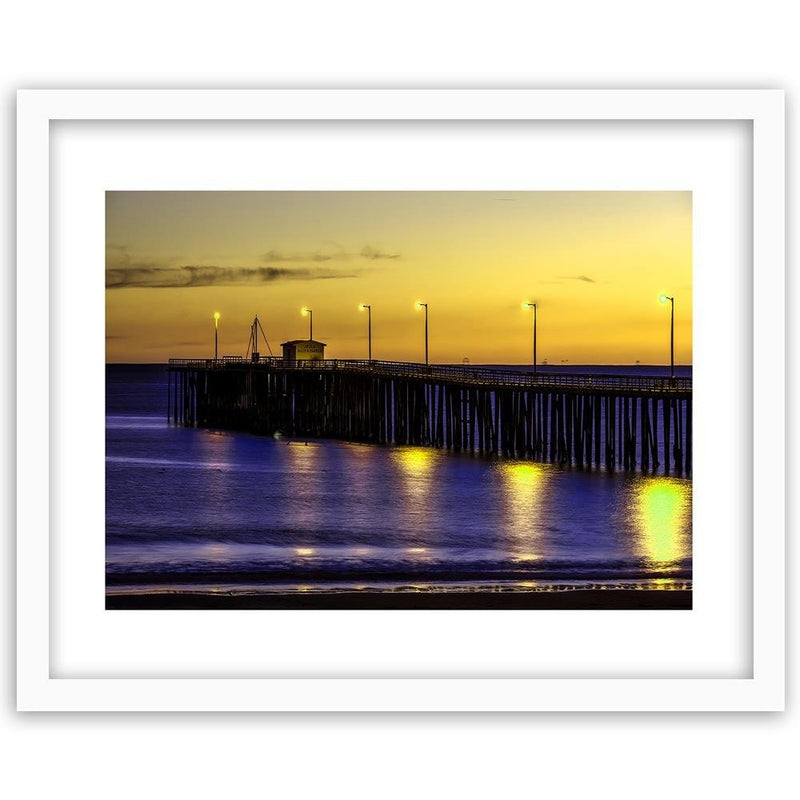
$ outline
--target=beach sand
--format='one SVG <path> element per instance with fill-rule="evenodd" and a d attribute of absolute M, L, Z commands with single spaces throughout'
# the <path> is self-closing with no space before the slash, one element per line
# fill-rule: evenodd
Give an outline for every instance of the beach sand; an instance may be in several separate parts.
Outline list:
<path fill-rule="evenodd" d="M 203 609 L 353 609 L 368 610 L 409 609 L 497 609 L 588 610 L 616 609 L 659 610 L 689 610 L 693 607 L 691 590 L 595 589 L 577 589 L 566 591 L 489 592 L 472 591 L 464 592 L 319 592 L 282 594 L 272 593 L 205 593 L 186 591 L 139 593 L 109 593 L 106 598 L 106 609 L 198 610 Z"/>

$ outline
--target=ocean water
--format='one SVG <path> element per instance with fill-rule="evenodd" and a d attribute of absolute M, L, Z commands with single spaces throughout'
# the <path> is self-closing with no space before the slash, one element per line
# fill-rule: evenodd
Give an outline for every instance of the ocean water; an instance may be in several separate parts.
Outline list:
<path fill-rule="evenodd" d="M 111 365 L 107 367 L 106 469 L 107 593 L 207 592 L 212 593 L 419 592 L 460 592 L 478 589 L 508 592 L 556 591 L 583 588 L 691 589 L 691 480 L 492 459 L 418 447 L 384 447 L 325 440 L 284 439 L 174 426 L 167 420 L 167 375 L 165 366 Z M 615 369 L 592 367 L 595 372 L 612 373 Z"/>

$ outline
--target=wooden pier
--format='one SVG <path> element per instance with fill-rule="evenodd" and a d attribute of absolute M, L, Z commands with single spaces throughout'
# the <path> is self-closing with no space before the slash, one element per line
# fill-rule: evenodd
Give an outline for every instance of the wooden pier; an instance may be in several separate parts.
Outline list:
<path fill-rule="evenodd" d="M 171 359 L 168 368 L 168 419 L 179 425 L 241 430 L 270 435 L 278 431 L 289 437 L 323 437 L 378 444 L 417 445 L 496 457 L 573 465 L 578 467 L 690 476 L 692 461 L 692 383 L 690 378 L 555 374 L 396 362 L 349 360 L 298 361 L 270 358 L 253 362 L 228 357 L 220 360 Z"/>

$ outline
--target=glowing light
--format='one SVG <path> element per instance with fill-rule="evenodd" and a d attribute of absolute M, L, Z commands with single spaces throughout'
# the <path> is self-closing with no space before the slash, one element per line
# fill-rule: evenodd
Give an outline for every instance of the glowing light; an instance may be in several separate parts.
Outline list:
<path fill-rule="evenodd" d="M 688 525 L 691 506 L 690 487 L 688 482 L 667 478 L 648 478 L 643 481 L 636 491 L 634 501 L 639 532 L 639 544 L 642 555 L 654 564 L 666 565 L 689 556 L 691 547 Z"/>
<path fill-rule="evenodd" d="M 401 472 L 407 500 L 413 507 L 421 513 L 424 507 L 420 504 L 427 499 L 432 483 L 432 471 L 436 457 L 435 453 L 429 448 L 417 447 L 403 447 L 395 449 L 392 453 L 392 459 L 399 467 Z"/>
<path fill-rule="evenodd" d="M 304 307 L 301 309 L 301 313 L 303 316 L 307 316 L 311 310 L 312 309 L 306 308 L 308 307 Z"/>
<path fill-rule="evenodd" d="M 220 318 L 220 312 L 215 312 L 213 316 L 213 317 L 217 322 Z"/>
<path fill-rule="evenodd" d="M 420 301 L 416 301 L 414 305 L 417 310 L 421 310 L 423 308 L 427 307 L 427 303 L 424 303 Z"/>
<path fill-rule="evenodd" d="M 503 473 L 510 485 L 524 493 L 527 489 L 532 488 L 539 487 L 542 483 L 545 476 L 545 471 L 543 467 L 537 464 L 529 463 L 505 463 L 500 466 Z"/>
<path fill-rule="evenodd" d="M 298 556 L 309 556 L 313 555 L 315 551 L 314 548 L 309 548 L 296 548 L 295 551 Z"/>
<path fill-rule="evenodd" d="M 391 459 L 402 487 L 399 499 L 403 505 L 402 515 L 413 522 L 415 529 L 419 531 L 433 531 L 436 526 L 436 515 L 430 496 L 434 483 L 434 467 L 440 456 L 429 448 L 421 447 L 396 447 L 391 452 Z M 418 545 L 428 542 L 427 538 L 421 539 L 414 537 L 405 543 L 416 545 L 404 551 L 418 556 L 425 552 L 425 548 Z"/>
<path fill-rule="evenodd" d="M 512 559 L 517 562 L 535 561 L 541 557 L 538 545 L 541 534 L 537 523 L 549 474 L 545 466 L 526 462 L 507 462 L 498 465 L 502 481 L 507 513 L 509 520 L 508 529 L 510 537 L 509 548 Z"/>
<path fill-rule="evenodd" d="M 410 474 L 427 474 L 434 461 L 435 455 L 433 451 L 429 448 L 417 447 L 402 447 L 393 452 L 394 460 L 398 461 Z"/>

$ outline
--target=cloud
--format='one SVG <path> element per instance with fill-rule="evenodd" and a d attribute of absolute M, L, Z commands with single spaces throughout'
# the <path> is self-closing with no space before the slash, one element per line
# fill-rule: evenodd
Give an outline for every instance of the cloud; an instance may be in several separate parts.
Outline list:
<path fill-rule="evenodd" d="M 283 263 L 287 262 L 294 263 L 315 262 L 319 263 L 336 259 L 343 260 L 349 259 L 349 254 L 329 254 L 318 252 L 304 254 L 302 253 L 286 254 L 273 249 L 263 254 L 259 257 L 261 261 L 272 263 Z"/>
<path fill-rule="evenodd" d="M 258 285 L 285 280 L 305 281 L 355 278 L 368 267 L 335 268 L 323 266 L 326 262 L 347 261 L 360 258 L 372 262 L 383 259 L 397 259 L 400 253 L 386 252 L 367 245 L 358 253 L 350 253 L 341 248 L 337 251 L 326 252 L 288 253 L 273 249 L 262 254 L 259 259 L 269 264 L 257 266 L 181 265 L 176 258 L 132 260 L 128 245 L 108 243 L 107 250 L 106 289 L 138 288 L 188 288 L 208 286 Z"/>
<path fill-rule="evenodd" d="M 207 341 L 193 340 L 185 340 L 181 341 L 170 341 L 170 345 L 173 347 L 185 347 L 204 346 Z M 155 349 L 161 350 L 164 346 L 164 342 L 157 342 L 155 343 L 147 343 L 142 345 L 143 349 L 157 350 Z"/>
<path fill-rule="evenodd" d="M 398 259 L 401 255 L 398 253 L 389 253 L 379 250 L 368 245 L 361 249 L 360 255 L 364 258 L 371 260 L 394 259 Z"/>
<path fill-rule="evenodd" d="M 576 276 L 558 276 L 564 279 L 580 281 L 588 283 L 595 283 L 596 281 L 592 278 L 585 275 L 578 275 Z"/>
<path fill-rule="evenodd" d="M 385 251 L 367 244 L 357 253 L 349 252 L 337 245 L 337 250 L 330 252 L 319 251 L 309 252 L 298 252 L 288 253 L 275 249 L 271 249 L 258 257 L 261 261 L 269 264 L 292 263 L 322 263 L 330 261 L 348 261 L 359 258 L 371 261 L 384 260 L 392 260 L 400 258 L 400 253 Z"/>
<path fill-rule="evenodd" d="M 356 272 L 345 273 L 319 268 L 302 268 L 296 269 L 273 267 L 227 267 L 212 265 L 189 265 L 173 267 L 128 264 L 123 266 L 109 268 L 106 272 L 106 289 L 139 288 L 191 288 L 207 286 L 225 286 L 245 284 L 257 285 L 282 280 L 304 280 L 356 278 Z"/>

